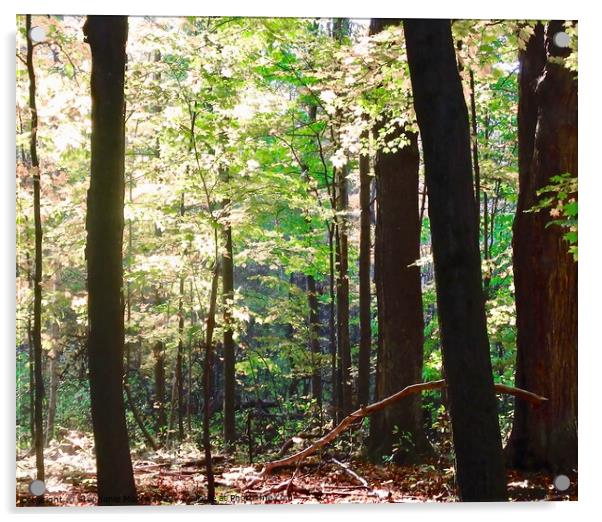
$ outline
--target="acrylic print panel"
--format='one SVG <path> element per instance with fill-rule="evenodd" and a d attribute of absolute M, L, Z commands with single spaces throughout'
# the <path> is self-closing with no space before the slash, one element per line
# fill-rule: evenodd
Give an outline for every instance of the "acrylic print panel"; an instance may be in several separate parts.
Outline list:
<path fill-rule="evenodd" d="M 17 278 L 16 394 L 17 398 L 17 506 L 419 502 L 577 500 L 577 23 L 572 21 L 344 19 L 209 17 L 17 16 L 16 68 Z"/>

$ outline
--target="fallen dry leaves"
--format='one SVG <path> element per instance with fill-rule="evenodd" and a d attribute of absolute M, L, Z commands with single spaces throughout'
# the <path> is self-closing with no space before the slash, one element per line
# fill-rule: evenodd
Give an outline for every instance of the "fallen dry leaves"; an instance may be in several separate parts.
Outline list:
<path fill-rule="evenodd" d="M 340 466 L 326 459 L 311 458 L 298 468 L 285 468 L 264 478 L 260 474 L 261 465 L 253 466 L 236 465 L 222 457 L 217 459 L 216 468 L 217 502 L 222 504 L 345 503 L 452 502 L 456 500 L 453 469 L 436 462 L 412 466 L 376 465 L 356 460 L 346 460 L 344 464 L 365 481 L 363 485 Z M 164 451 L 144 455 L 134 459 L 135 476 L 140 504 L 149 505 L 176 504 L 204 504 L 206 496 L 204 469 L 200 453 L 191 445 L 176 453 Z M 67 432 L 60 443 L 54 441 L 45 453 L 47 493 L 44 498 L 45 505 L 77 506 L 91 506 L 96 504 L 95 464 L 91 439 L 75 432 Z M 565 492 L 555 491 L 552 474 L 510 471 L 507 476 L 510 499 L 514 501 L 577 500 L 577 475 L 571 476 L 571 487 Z M 33 454 L 17 459 L 17 506 L 37 506 L 37 501 L 28 492 L 27 487 L 35 474 L 35 462 Z"/>

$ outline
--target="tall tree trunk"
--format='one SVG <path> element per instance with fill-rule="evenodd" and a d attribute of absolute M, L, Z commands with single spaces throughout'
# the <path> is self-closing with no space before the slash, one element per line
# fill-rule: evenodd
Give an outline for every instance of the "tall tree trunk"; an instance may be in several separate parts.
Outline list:
<path fill-rule="evenodd" d="M 191 331 L 188 342 L 187 358 L 188 364 L 187 371 L 187 397 L 186 404 L 187 426 L 188 432 L 192 434 L 192 417 L 193 401 L 192 394 L 193 380 L 192 376 L 193 362 L 193 336 L 194 326 L 196 321 L 194 307 L 194 303 L 193 282 L 191 278 L 190 283 L 190 323 Z"/>
<path fill-rule="evenodd" d="M 224 440 L 227 446 L 233 446 L 236 440 L 235 419 L 236 384 L 235 379 L 235 348 L 233 339 L 232 318 L 232 304 L 234 297 L 234 273 L 232 231 L 229 221 L 229 214 L 230 200 L 225 200 L 224 205 L 228 219 L 223 231 L 224 251 L 222 258 L 222 288 L 224 309 L 223 316 L 224 323 L 223 342 L 224 364 L 223 368 L 224 388 L 223 408 L 224 416 Z M 226 172 L 226 182 L 228 182 L 228 176 Z"/>
<path fill-rule="evenodd" d="M 43 409 L 44 387 L 42 367 L 41 317 L 42 311 L 42 229 L 40 205 L 40 183 L 41 183 L 39 162 L 37 154 L 37 140 L 38 120 L 36 102 L 36 80 L 33 59 L 33 43 L 31 37 L 31 15 L 26 15 L 27 65 L 29 84 L 29 105 L 31 113 L 30 151 L 33 182 L 33 197 L 35 237 L 34 276 L 33 282 L 34 286 L 33 325 L 33 362 L 35 382 L 34 418 L 35 430 L 36 476 L 38 480 L 44 480 L 44 456 Z"/>
<path fill-rule="evenodd" d="M 360 234 L 359 257 L 359 309 L 360 337 L 358 367 L 358 406 L 370 404 L 370 365 L 372 342 L 371 317 L 371 277 L 370 273 L 371 261 L 371 190 L 372 178 L 370 174 L 370 162 L 368 154 L 361 154 L 359 164 L 360 186 Z M 364 132 L 362 136 L 362 141 L 367 141 L 368 133 Z"/>
<path fill-rule="evenodd" d="M 352 412 L 351 355 L 349 329 L 349 288 L 348 265 L 348 219 L 346 215 L 348 208 L 347 170 L 345 166 L 336 170 L 337 199 L 338 249 L 337 277 L 336 282 L 337 325 L 338 357 L 340 363 L 339 378 L 341 393 L 339 397 L 340 410 L 343 417 Z"/>
<path fill-rule="evenodd" d="M 308 324 L 309 322 L 310 348 L 310 353 L 312 369 L 311 388 L 312 398 L 315 400 L 319 410 L 321 419 L 322 400 L 321 354 L 319 336 L 319 316 L 317 292 L 315 279 L 312 275 L 308 275 L 306 279 L 309 313 Z"/>
<path fill-rule="evenodd" d="M 123 214 L 124 198 L 124 79 L 128 25 L 126 16 L 88 16 L 84 29 L 86 40 L 90 45 L 92 56 L 91 90 L 92 106 L 91 171 L 86 224 L 87 232 L 86 255 L 88 274 L 88 353 L 92 416 L 97 466 L 98 502 L 103 505 L 133 504 L 137 501 L 130 454 L 123 396 L 124 314 L 122 248 L 124 222 Z"/>
<path fill-rule="evenodd" d="M 525 212 L 538 202 L 537 190 L 550 183 L 551 176 L 567 173 L 577 177 L 577 83 L 573 73 L 551 59 L 567 55 L 569 50 L 555 47 L 552 36 L 563 30 L 563 21 L 553 21 L 548 24 L 546 33 L 539 23 L 525 50 L 520 53 L 521 73 L 519 81 L 519 196 L 513 232 L 514 269 L 517 321 L 517 358 L 516 385 L 546 396 L 549 400 L 544 407 L 530 410 L 516 400 L 513 428 L 507 449 L 509 465 L 531 469 L 547 468 L 554 472 L 568 472 L 577 466 L 577 265 L 570 254 L 561 229 L 548 223 L 552 220 L 547 211 L 531 213 Z"/>
<path fill-rule="evenodd" d="M 217 234 L 215 239 L 216 245 L 215 263 L 212 280 L 209 309 L 208 311 L 206 325 L 205 355 L 203 375 L 204 393 L 203 420 L 203 445 L 205 454 L 207 482 L 207 498 L 209 503 L 215 503 L 215 485 L 212 461 L 210 433 L 210 421 L 211 411 L 210 404 L 212 396 L 212 380 L 213 334 L 215 327 L 215 319 L 219 274 L 220 269 L 217 248 Z"/>
<path fill-rule="evenodd" d="M 474 175 L 474 185 L 477 214 L 479 214 L 480 206 L 480 190 L 481 182 L 479 158 L 478 147 L 478 128 L 476 106 L 476 98 L 474 73 L 471 69 L 469 72 L 470 84 L 470 97 L 471 119 L 471 130 L 472 152 Z"/>
<path fill-rule="evenodd" d="M 176 358 L 177 403 L 178 433 L 178 437 L 181 442 L 184 438 L 184 380 L 183 376 L 184 328 L 184 311 L 183 306 L 185 282 L 184 276 L 180 274 L 179 283 L 178 318 L 178 342 Z M 184 193 L 182 193 L 180 203 L 180 217 L 183 218 L 185 210 L 185 206 Z M 186 256 L 186 250 L 182 254 Z"/>
<path fill-rule="evenodd" d="M 29 369 L 29 393 L 30 419 L 29 417 L 30 426 L 32 453 L 35 453 L 35 444 L 36 440 L 35 431 L 35 386 L 34 363 L 33 333 L 31 321 L 31 316 L 28 319 L 28 347 Z"/>
<path fill-rule="evenodd" d="M 153 355 L 155 360 L 154 369 L 155 393 L 154 401 L 157 412 L 156 419 L 156 432 L 161 435 L 162 440 L 165 434 L 163 433 L 167 426 L 167 421 L 165 409 L 165 388 L 166 384 L 165 379 L 165 363 L 164 346 L 161 341 L 157 341 L 153 347 Z"/>
<path fill-rule="evenodd" d="M 443 361 L 447 382 L 460 498 L 465 501 L 507 500 L 504 465 L 489 349 L 481 274 L 477 215 L 472 173 L 468 115 L 458 71 L 449 20 L 413 20 L 403 21 L 415 109 L 423 145 L 431 227 Z"/>
<path fill-rule="evenodd" d="M 375 245 L 379 258 L 379 266 L 376 280 L 379 328 L 381 339 L 378 361 L 379 375 L 375 399 L 382 399 L 409 385 L 422 381 L 424 323 L 420 271 L 419 266 L 409 266 L 420 258 L 420 229 L 418 187 L 419 183 L 419 155 L 417 134 L 398 127 L 386 137 L 390 140 L 403 137 L 409 142 L 406 146 L 394 153 L 377 152 L 375 163 L 377 190 L 377 240 Z M 394 457 L 397 462 L 412 461 L 430 448 L 424 432 L 421 396 L 418 394 L 392 407 L 376 414 L 371 421 L 375 425 L 369 448 L 372 458 L 378 459 L 396 450 Z M 389 25 L 401 22 L 394 19 L 373 19 L 370 28 L 371 34 L 376 34 Z M 377 128 L 384 129 L 389 123 L 386 115 Z"/>
<path fill-rule="evenodd" d="M 335 262 L 334 241 L 335 227 L 332 223 L 328 229 L 329 257 L 329 349 L 331 357 L 331 385 L 333 418 L 335 422 L 339 419 L 338 398 L 337 359 L 337 348 L 335 320 L 335 308 L 336 304 L 335 289 Z"/>
<path fill-rule="evenodd" d="M 50 376 L 50 384 L 48 402 L 47 420 L 45 438 L 45 446 L 49 445 L 53 437 L 57 402 L 57 396 L 59 381 L 59 361 L 60 353 L 57 347 L 54 347 L 48 354 L 49 363 L 48 372 Z"/>

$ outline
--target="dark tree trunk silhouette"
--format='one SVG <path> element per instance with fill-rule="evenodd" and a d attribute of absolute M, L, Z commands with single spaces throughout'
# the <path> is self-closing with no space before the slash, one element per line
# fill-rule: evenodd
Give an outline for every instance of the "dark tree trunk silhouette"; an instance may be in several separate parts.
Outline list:
<path fill-rule="evenodd" d="M 457 480 L 461 501 L 507 500 L 507 495 L 499 425 L 489 349 L 481 274 L 477 215 L 472 173 L 468 114 L 458 70 L 449 20 L 413 20 L 403 21 L 415 109 L 423 145 L 431 227 L 443 361 L 446 376 L 456 459 Z"/>
<path fill-rule="evenodd" d="M 34 275 L 33 281 L 34 289 L 33 322 L 32 338 L 33 342 L 33 361 L 35 389 L 34 412 L 34 422 L 35 428 L 34 443 L 36 458 L 36 476 L 38 480 L 44 480 L 44 456 L 43 409 L 44 387 L 42 367 L 41 315 L 42 311 L 42 229 L 40 205 L 40 186 L 41 182 L 39 162 L 37 152 L 37 141 L 38 119 L 36 103 L 36 80 L 33 59 L 33 43 L 31 37 L 31 15 L 26 15 L 27 58 L 26 58 L 29 82 L 29 106 L 31 114 L 30 150 L 33 185 L 34 228 L 35 232 Z"/>
<path fill-rule="evenodd" d="M 530 469 L 547 468 L 554 472 L 569 472 L 577 466 L 577 264 L 573 261 L 561 229 L 555 225 L 547 226 L 552 219 L 548 211 L 526 212 L 538 202 L 537 190 L 549 184 L 552 176 L 567 173 L 577 177 L 577 83 L 573 73 L 551 59 L 568 55 L 569 50 L 556 47 L 553 42 L 553 35 L 563 30 L 563 21 L 549 22 L 546 32 L 539 23 L 525 50 L 520 52 L 519 105 L 519 196 L 514 226 L 513 240 L 517 322 L 517 352 L 516 385 L 547 396 L 550 400 L 541 408 L 529 411 L 518 401 L 515 406 L 514 424 L 507 449 L 509 465 Z"/>
<path fill-rule="evenodd" d="M 377 230 L 375 248 L 378 252 L 379 264 L 376 281 L 379 328 L 381 336 L 381 346 L 378 355 L 378 381 L 376 389 L 376 400 L 381 399 L 408 385 L 422 381 L 424 324 L 420 272 L 419 266 L 409 266 L 420 258 L 420 230 L 418 188 L 419 174 L 418 134 L 397 127 L 386 136 L 387 140 L 403 138 L 409 142 L 396 152 L 377 151 L 374 165 L 377 185 Z M 417 394 L 407 400 L 376 414 L 371 421 L 374 425 L 369 448 L 372 458 L 379 460 L 385 455 L 391 455 L 396 447 L 394 457 L 397 462 L 412 461 L 430 448 L 424 433 L 421 396 Z M 370 33 L 375 34 L 392 24 L 399 24 L 401 20 L 389 19 L 372 19 Z M 389 116 L 384 114 L 384 119 L 378 125 L 377 130 L 387 128 Z"/>
<path fill-rule="evenodd" d="M 371 315 L 371 277 L 370 273 L 371 261 L 371 192 L 372 178 L 370 174 L 370 160 L 368 154 L 361 154 L 359 161 L 360 189 L 360 223 L 359 268 L 359 309 L 360 337 L 358 367 L 358 406 L 369 404 L 370 398 L 370 364 L 372 344 Z M 368 139 L 368 133 L 364 132 L 361 138 L 365 143 Z"/>
<path fill-rule="evenodd" d="M 91 91 L 92 103 L 91 174 L 88 194 L 86 227 L 87 231 L 86 255 L 88 274 L 88 353 L 92 416 L 97 466 L 98 502 L 104 505 L 135 504 L 137 500 L 128 441 L 123 394 L 124 314 L 122 247 L 124 223 L 123 211 L 124 201 L 124 79 L 128 25 L 126 16 L 88 16 L 84 29 L 86 40 L 90 45 L 92 56 Z"/>

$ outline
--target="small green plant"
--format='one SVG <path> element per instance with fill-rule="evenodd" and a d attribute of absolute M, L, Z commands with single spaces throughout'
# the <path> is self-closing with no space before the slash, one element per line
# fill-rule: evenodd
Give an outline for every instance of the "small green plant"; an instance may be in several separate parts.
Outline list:
<path fill-rule="evenodd" d="M 563 237 L 569 243 L 569 251 L 577 262 L 578 258 L 578 202 L 577 198 L 578 186 L 578 178 L 569 173 L 564 173 L 550 178 L 551 183 L 543 187 L 537 191 L 538 196 L 545 196 L 528 211 L 533 212 L 544 210 L 549 210 L 549 214 L 553 218 L 546 226 L 556 225 L 561 227 L 565 232 Z"/>

